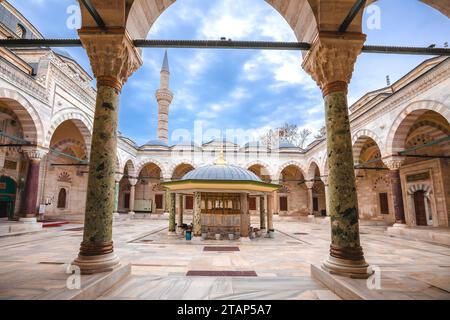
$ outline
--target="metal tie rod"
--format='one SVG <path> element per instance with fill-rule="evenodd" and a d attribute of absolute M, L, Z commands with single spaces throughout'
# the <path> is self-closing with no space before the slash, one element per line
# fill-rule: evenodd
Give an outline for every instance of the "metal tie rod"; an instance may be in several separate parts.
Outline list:
<path fill-rule="evenodd" d="M 271 50 L 295 50 L 308 51 L 311 47 L 310 43 L 298 42 L 278 42 L 256 41 L 209 40 L 134 40 L 135 47 L 144 48 L 187 48 L 210 49 L 248 49 Z M 362 52 L 366 53 L 397 54 L 425 55 L 442 56 L 450 56 L 450 48 L 405 47 L 397 46 L 367 45 L 363 47 Z M 9 47 L 13 48 L 26 47 L 78 47 L 82 46 L 80 39 L 0 39 L 0 47 Z"/>

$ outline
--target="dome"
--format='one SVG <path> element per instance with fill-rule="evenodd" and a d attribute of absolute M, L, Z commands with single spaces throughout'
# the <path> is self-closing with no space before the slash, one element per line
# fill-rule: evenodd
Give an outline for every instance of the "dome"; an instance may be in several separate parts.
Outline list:
<path fill-rule="evenodd" d="M 232 181 L 246 181 L 263 182 L 257 175 L 250 171 L 243 168 L 237 166 L 231 165 L 213 164 L 215 165 L 210 165 L 201 167 L 187 173 L 181 180 L 218 180 L 225 181 L 223 180 Z"/>
<path fill-rule="evenodd" d="M 287 142 L 282 142 L 281 144 L 280 142 L 279 148 L 294 148 L 298 149 L 298 147 L 291 143 Z"/>
<path fill-rule="evenodd" d="M 169 146 L 163 141 L 159 139 L 155 139 L 157 140 L 151 140 L 147 142 L 147 143 L 143 145 L 146 146 L 159 146 L 165 147 Z"/>

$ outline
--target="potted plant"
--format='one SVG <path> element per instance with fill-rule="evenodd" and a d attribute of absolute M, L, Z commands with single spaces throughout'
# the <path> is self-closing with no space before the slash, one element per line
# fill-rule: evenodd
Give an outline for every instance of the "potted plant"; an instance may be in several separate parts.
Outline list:
<path fill-rule="evenodd" d="M 221 234 L 215 234 L 215 236 L 216 240 L 220 240 L 221 238 Z"/>

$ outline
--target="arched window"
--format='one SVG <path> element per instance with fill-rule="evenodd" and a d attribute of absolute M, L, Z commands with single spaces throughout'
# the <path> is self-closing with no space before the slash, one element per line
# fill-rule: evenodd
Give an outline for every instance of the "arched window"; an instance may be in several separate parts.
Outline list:
<path fill-rule="evenodd" d="M 58 196 L 57 207 L 57 208 L 61 209 L 65 209 L 66 208 L 66 204 L 67 192 L 65 188 L 60 189 Z"/>
<path fill-rule="evenodd" d="M 21 24 L 17 24 L 16 29 L 16 33 L 19 38 L 24 39 L 26 38 L 26 30 Z"/>

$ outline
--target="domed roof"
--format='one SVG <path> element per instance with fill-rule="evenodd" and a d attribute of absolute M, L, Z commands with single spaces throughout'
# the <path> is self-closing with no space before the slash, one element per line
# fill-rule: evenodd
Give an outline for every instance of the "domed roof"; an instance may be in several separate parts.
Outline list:
<path fill-rule="evenodd" d="M 240 167 L 232 165 L 220 164 L 214 164 L 201 167 L 187 173 L 181 180 L 215 180 L 226 181 L 248 181 L 263 182 L 257 175 L 250 171 Z"/>
<path fill-rule="evenodd" d="M 298 147 L 291 143 L 287 142 L 282 142 L 281 144 L 280 142 L 279 148 L 298 148 Z"/>
<path fill-rule="evenodd" d="M 154 139 L 156 140 L 151 140 L 149 141 L 145 144 L 142 146 L 161 146 L 166 147 L 169 145 L 163 141 L 159 139 Z"/>

